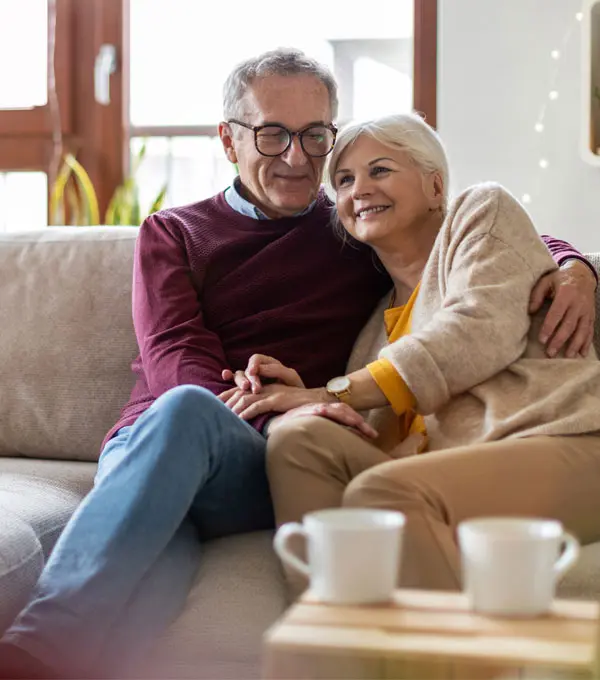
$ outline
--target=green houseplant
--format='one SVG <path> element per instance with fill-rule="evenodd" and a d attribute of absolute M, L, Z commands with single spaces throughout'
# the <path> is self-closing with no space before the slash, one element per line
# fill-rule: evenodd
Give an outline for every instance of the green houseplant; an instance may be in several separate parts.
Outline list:
<path fill-rule="evenodd" d="M 146 216 L 161 209 L 167 193 L 167 185 L 163 186 L 146 210 L 142 210 L 139 199 L 139 192 L 136 175 L 145 156 L 147 147 L 143 144 L 138 154 L 134 157 L 130 173 L 123 183 L 115 190 L 102 221 L 97 196 L 92 182 L 84 167 L 77 160 L 73 154 L 66 154 L 56 180 L 52 188 L 50 199 L 50 220 L 53 225 L 87 226 L 101 224 L 113 226 L 118 225 L 139 225 Z"/>

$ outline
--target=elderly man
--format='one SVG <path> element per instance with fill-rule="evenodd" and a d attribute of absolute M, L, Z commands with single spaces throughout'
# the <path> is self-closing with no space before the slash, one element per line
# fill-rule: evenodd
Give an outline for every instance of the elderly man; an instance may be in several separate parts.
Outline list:
<path fill-rule="evenodd" d="M 273 527 L 273 517 L 265 469 L 264 416 L 249 424 L 242 421 L 216 397 L 231 385 L 223 379 L 223 370 L 244 368 L 252 353 L 267 353 L 294 367 L 310 387 L 343 373 L 354 339 L 390 282 L 373 264 L 370 250 L 342 245 L 329 226 L 329 204 L 320 187 L 324 161 L 336 141 L 337 84 L 328 70 L 296 50 L 277 50 L 238 65 L 226 82 L 224 94 L 225 121 L 218 128 L 227 158 L 239 166 L 239 176 L 226 191 L 201 202 L 151 215 L 141 226 L 134 263 L 133 314 L 140 354 L 132 366 L 138 380 L 119 420 L 105 438 L 94 488 L 70 520 L 43 572 L 30 602 L 0 641 L 0 677 L 59 677 L 109 673 L 102 660 L 139 654 L 144 644 L 158 635 L 181 610 L 194 578 L 203 542 L 215 537 Z M 556 300 L 546 330 L 558 345 L 570 337 L 573 350 L 586 349 L 596 280 L 579 254 L 563 242 L 549 241 L 562 270 L 539 284 L 536 297 L 552 289 Z M 350 424 L 361 423 L 357 413 Z"/>

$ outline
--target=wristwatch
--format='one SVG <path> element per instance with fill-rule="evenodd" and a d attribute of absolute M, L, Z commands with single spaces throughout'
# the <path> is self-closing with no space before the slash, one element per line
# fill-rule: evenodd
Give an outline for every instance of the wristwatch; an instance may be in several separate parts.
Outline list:
<path fill-rule="evenodd" d="M 340 401 L 344 403 L 349 403 L 349 399 L 351 392 L 351 380 L 346 376 L 339 377 L 336 377 L 328 381 L 326 385 L 326 391 Z"/>

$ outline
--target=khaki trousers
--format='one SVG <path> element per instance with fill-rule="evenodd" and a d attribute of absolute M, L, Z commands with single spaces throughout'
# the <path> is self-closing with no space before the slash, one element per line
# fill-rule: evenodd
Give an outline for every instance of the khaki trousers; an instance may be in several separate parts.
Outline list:
<path fill-rule="evenodd" d="M 588 435 L 564 437 L 531 437 L 465 446 L 395 460 L 347 428 L 324 418 L 310 416 L 291 420 L 276 430 L 268 439 L 267 464 L 277 525 L 290 521 L 301 521 L 304 514 L 319 509 L 342 506 L 369 507 L 399 510 L 407 516 L 399 584 L 406 587 L 453 590 L 461 587 L 460 560 L 456 537 L 457 523 L 469 518 L 494 515 L 537 516 L 558 519 L 584 543 L 600 540 L 600 437 Z M 286 569 L 293 596 L 297 595 L 307 586 L 303 578 Z"/>

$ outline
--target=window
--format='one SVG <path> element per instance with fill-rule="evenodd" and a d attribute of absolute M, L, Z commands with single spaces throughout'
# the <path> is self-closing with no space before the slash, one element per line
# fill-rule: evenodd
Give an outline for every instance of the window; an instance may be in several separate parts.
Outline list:
<path fill-rule="evenodd" d="M 0 0 L 0 230 L 35 228 L 45 223 L 41 216 L 48 211 L 48 199 L 65 153 L 73 154 L 86 170 L 97 194 L 101 217 L 142 145 L 147 151 L 137 175 L 142 212 L 147 211 L 165 182 L 168 186 L 167 205 L 186 203 L 211 195 L 231 182 L 235 170 L 226 160 L 216 133 L 221 116 L 222 83 L 233 66 L 246 57 L 282 45 L 297 47 L 332 67 L 340 86 L 340 123 L 356 117 L 417 107 L 435 125 L 435 104 L 437 0 L 379 0 L 375 11 L 356 13 L 331 0 L 306 0 L 293 10 L 280 0 L 268 0 L 252 5 L 243 0 L 228 0 L 225 18 L 222 5 L 193 0 Z M 117 61 L 104 70 L 101 55 L 113 49 Z"/>
<path fill-rule="evenodd" d="M 122 181 L 124 152 L 122 80 L 119 72 L 111 84 L 111 100 L 109 105 L 99 104 L 94 89 L 94 64 L 102 43 L 114 44 L 122 53 L 123 31 L 123 0 L 0 0 L 0 169 L 2 200 L 0 204 L 0 225 L 6 230 L 41 227 L 39 216 L 48 210 L 48 192 L 52 186 L 64 154 L 70 152 L 86 167 L 102 205 L 106 206 L 115 186 Z M 18 217 L 14 202 L 18 199 L 23 207 Z M 46 198 L 42 199 L 41 186 L 46 187 Z M 35 209 L 27 204 L 36 200 Z"/>
<path fill-rule="evenodd" d="M 48 195 L 48 185 L 46 172 L 10 172 L 8 173 L 0 173 L 0 205 L 2 209 L 0 213 L 0 232 L 29 230 L 42 228 L 47 225 Z"/>
<path fill-rule="evenodd" d="M 11 0 L 0 0 L 0 64 L 19 64 L 19 69 L 3 68 L 0 74 L 0 109 L 30 109 L 47 104 L 47 54 L 48 8 L 46 0 L 20 0 L 19 4 Z"/>
<path fill-rule="evenodd" d="M 244 0 L 229 0 L 226 15 L 244 20 L 228 21 L 225 32 L 208 28 L 223 26 L 223 8 L 217 3 L 200 3 L 195 0 L 169 0 L 167 12 L 164 0 L 130 0 L 130 114 L 131 152 L 136 156 L 144 138 L 149 139 L 138 177 L 144 205 L 149 205 L 164 184 L 168 185 L 167 206 L 196 201 L 214 194 L 229 184 L 234 176 L 234 169 L 226 160 L 217 136 L 217 124 L 222 118 L 222 85 L 231 69 L 245 58 L 282 45 L 299 48 L 332 68 L 339 84 L 340 108 L 338 122 L 343 123 L 354 118 L 412 109 L 413 105 L 413 36 L 415 21 L 414 0 L 379 0 L 376 12 L 344 11 L 336 0 L 305 0 L 293 13 L 279 0 L 266 0 L 252 7 Z"/>

